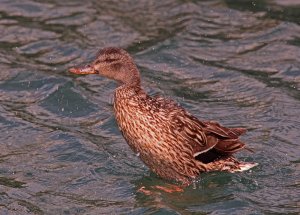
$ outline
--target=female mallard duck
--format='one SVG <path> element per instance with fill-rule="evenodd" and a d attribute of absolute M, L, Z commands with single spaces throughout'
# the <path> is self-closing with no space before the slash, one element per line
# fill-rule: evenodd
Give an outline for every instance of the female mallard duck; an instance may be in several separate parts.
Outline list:
<path fill-rule="evenodd" d="M 179 181 L 186 185 L 191 183 L 193 179 L 198 176 L 200 172 L 217 171 L 227 171 L 232 172 L 248 170 L 258 164 L 241 162 L 235 159 L 232 154 L 245 148 L 245 144 L 238 139 L 241 134 L 245 133 L 246 129 L 242 128 L 226 128 L 215 122 L 209 121 L 200 121 L 173 101 L 159 97 L 151 97 L 141 88 L 139 71 L 132 58 L 125 50 L 118 48 L 103 48 L 99 53 L 97 57 L 91 64 L 81 67 L 70 68 L 70 72 L 77 74 L 98 74 L 117 81 L 121 84 L 115 91 L 114 98 L 114 111 L 117 123 L 125 139 L 134 152 L 138 154 L 144 163 L 154 172 L 162 178 Z"/>

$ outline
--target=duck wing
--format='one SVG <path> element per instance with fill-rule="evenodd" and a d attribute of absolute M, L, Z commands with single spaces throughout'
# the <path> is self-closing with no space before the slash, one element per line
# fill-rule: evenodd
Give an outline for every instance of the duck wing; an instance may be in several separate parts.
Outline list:
<path fill-rule="evenodd" d="M 228 128 L 223 126 L 216 122 L 212 121 L 207 121 L 202 123 L 205 125 L 205 132 L 207 136 L 210 136 L 215 137 L 218 139 L 218 143 L 215 145 L 214 149 L 218 151 L 219 153 L 224 154 L 232 154 L 244 148 L 245 148 L 245 144 L 238 139 L 240 135 L 244 134 L 247 130 L 244 128 Z"/>
<path fill-rule="evenodd" d="M 238 139 L 240 135 L 246 132 L 246 129 L 242 128 L 229 128 L 222 126 L 218 123 L 213 121 L 201 121 L 184 110 L 180 108 L 176 110 L 176 113 L 172 114 L 173 128 L 174 133 L 177 135 L 178 139 L 182 141 L 187 142 L 192 149 L 193 156 L 196 157 L 201 154 L 205 153 L 212 150 L 219 155 L 229 155 L 234 153 L 244 148 L 245 144 Z"/>
<path fill-rule="evenodd" d="M 203 123 L 205 126 L 206 130 L 215 134 L 219 136 L 224 138 L 237 139 L 240 135 L 244 134 L 247 130 L 244 128 L 228 128 L 221 125 L 217 122 L 213 121 L 204 121 Z"/>
<path fill-rule="evenodd" d="M 228 128 L 223 126 L 216 122 L 212 121 L 201 121 L 189 113 L 177 104 L 171 100 L 169 100 L 159 96 L 156 96 L 152 101 L 152 107 L 157 107 L 157 109 L 169 110 L 169 112 L 165 112 L 168 116 L 171 123 L 168 124 L 172 133 L 181 144 L 183 144 L 185 149 L 191 149 L 194 157 L 196 157 L 209 151 L 213 151 L 216 156 L 222 155 L 230 155 L 244 148 L 245 144 L 238 139 L 240 135 L 246 132 L 246 129 L 242 128 Z"/>
<path fill-rule="evenodd" d="M 205 124 L 187 112 L 183 109 L 177 106 L 176 110 L 173 110 L 171 114 L 171 129 L 179 142 L 184 145 L 185 148 L 192 150 L 191 154 L 195 157 L 201 154 L 206 152 L 215 147 L 218 143 L 218 138 L 213 136 L 209 136 L 206 134 L 207 132 L 205 129 Z"/>

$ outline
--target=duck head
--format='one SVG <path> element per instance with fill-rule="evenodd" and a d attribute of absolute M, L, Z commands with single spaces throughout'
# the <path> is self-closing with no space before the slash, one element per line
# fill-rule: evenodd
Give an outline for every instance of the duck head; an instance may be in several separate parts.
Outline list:
<path fill-rule="evenodd" d="M 96 59 L 91 63 L 84 66 L 69 68 L 69 72 L 77 74 L 98 74 L 105 77 L 118 81 L 122 84 L 135 85 L 140 85 L 140 76 L 137 67 L 129 53 L 120 48 L 111 47 L 105 48 L 100 50 L 97 55 Z"/>

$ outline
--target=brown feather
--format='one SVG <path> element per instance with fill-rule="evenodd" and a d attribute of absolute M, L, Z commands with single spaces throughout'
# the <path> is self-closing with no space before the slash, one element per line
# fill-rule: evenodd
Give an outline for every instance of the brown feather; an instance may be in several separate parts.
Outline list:
<path fill-rule="evenodd" d="M 151 170 L 163 178 L 179 181 L 185 184 L 188 184 L 203 171 L 239 171 L 249 169 L 257 164 L 243 163 L 238 161 L 230 155 L 244 148 L 246 145 L 237 138 L 247 130 L 243 128 L 227 128 L 216 122 L 210 121 L 201 121 L 189 113 L 173 101 L 158 96 L 154 97 L 148 96 L 143 90 L 140 85 L 140 74 L 130 55 L 124 50 L 117 48 L 107 48 L 100 51 L 95 61 L 85 67 L 73 68 L 69 71 L 78 74 L 98 74 L 117 81 L 122 85 L 115 90 L 114 101 L 114 110 L 117 123 L 127 143 Z"/>

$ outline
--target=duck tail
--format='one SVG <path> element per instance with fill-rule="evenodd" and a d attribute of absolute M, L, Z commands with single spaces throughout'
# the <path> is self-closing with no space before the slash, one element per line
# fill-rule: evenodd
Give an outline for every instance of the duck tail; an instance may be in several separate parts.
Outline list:
<path fill-rule="evenodd" d="M 254 167 L 258 165 L 258 163 L 250 162 L 240 162 L 240 163 L 233 168 L 232 168 L 229 170 L 228 171 L 232 173 L 237 172 L 243 172 L 249 170 Z"/>
<path fill-rule="evenodd" d="M 239 161 L 235 158 L 231 156 L 225 159 L 224 160 L 224 164 L 226 164 L 222 167 L 225 168 L 221 170 L 226 171 L 233 173 L 236 172 L 241 172 L 246 171 L 258 165 L 258 163 L 251 162 L 247 162 Z"/>
<path fill-rule="evenodd" d="M 221 157 L 221 158 L 217 160 L 207 164 L 208 168 L 208 171 L 225 171 L 233 173 L 236 172 L 241 172 L 246 171 L 258 165 L 258 163 L 250 162 L 245 162 L 239 161 L 235 158 L 233 156 L 229 156 L 227 157 Z"/>

